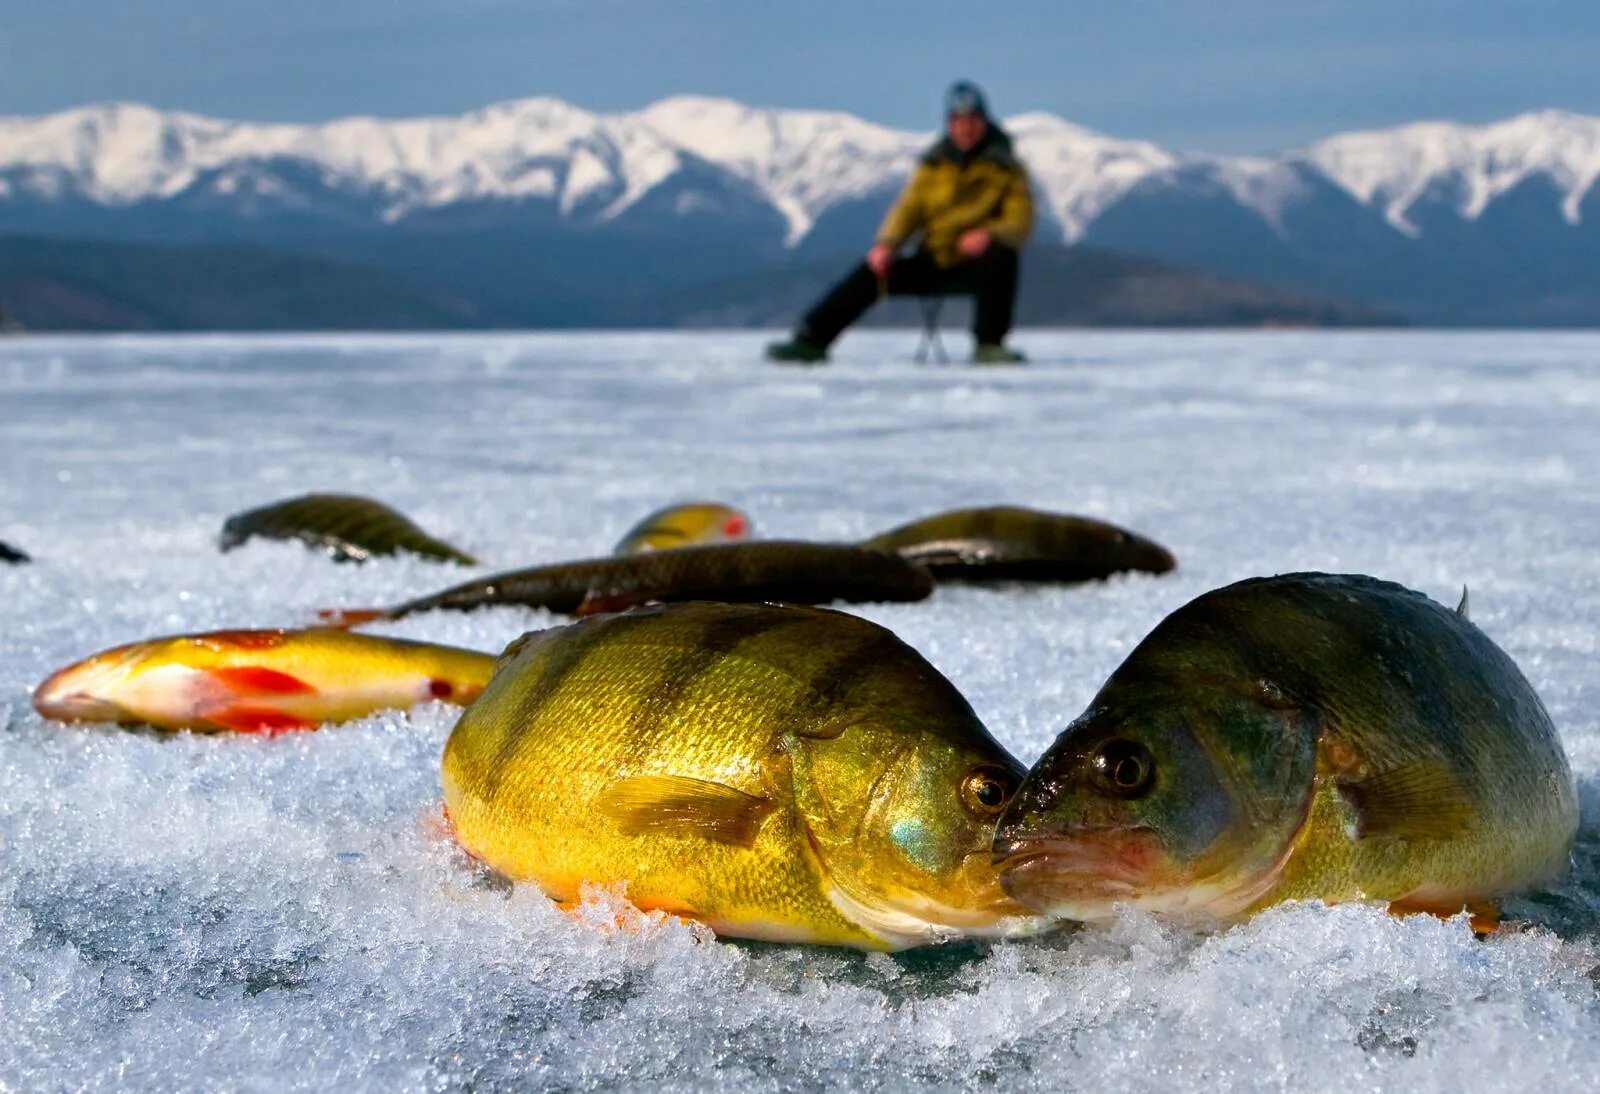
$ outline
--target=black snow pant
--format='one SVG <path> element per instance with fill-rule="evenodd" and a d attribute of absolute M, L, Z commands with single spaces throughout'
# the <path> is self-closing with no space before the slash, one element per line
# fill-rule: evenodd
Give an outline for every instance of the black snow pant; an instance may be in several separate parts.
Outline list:
<path fill-rule="evenodd" d="M 1018 280 L 1018 251 L 993 241 L 983 255 L 944 269 L 923 251 L 898 259 L 891 265 L 885 288 L 888 295 L 929 296 L 966 294 L 975 296 L 974 335 L 979 344 L 1001 344 L 1011 327 Z M 805 316 L 799 333 L 821 346 L 828 346 L 879 299 L 881 292 L 877 276 L 864 261 L 832 288 Z"/>

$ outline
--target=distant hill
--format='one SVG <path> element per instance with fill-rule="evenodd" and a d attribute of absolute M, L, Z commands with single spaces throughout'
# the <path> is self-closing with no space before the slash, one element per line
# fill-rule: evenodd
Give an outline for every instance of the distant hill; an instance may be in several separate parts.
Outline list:
<path fill-rule="evenodd" d="M 362 265 L 478 302 L 481 321 L 588 326 L 657 296 L 861 247 L 930 135 L 891 129 L 844 113 L 752 107 L 724 99 L 681 96 L 632 112 L 596 113 L 547 97 L 504 103 L 457 116 L 402 119 L 348 118 L 309 126 L 236 122 L 130 104 L 99 104 L 39 117 L 0 117 L 0 232 L 148 243 L 244 244 Z M 1042 245 L 1083 245 L 1299 292 L 1360 302 L 1418 323 L 1600 326 L 1600 118 L 1551 110 L 1484 125 L 1432 122 L 1336 135 L 1304 148 L 1262 158 L 1178 154 L 1147 141 L 1117 139 L 1038 111 L 1005 119 L 1036 186 Z"/>
<path fill-rule="evenodd" d="M 279 252 L 248 245 L 151 245 L 0 235 L 0 310 L 33 330 L 129 330 L 452 329 L 539 327 L 786 327 L 858 256 L 846 253 L 787 262 L 748 273 L 664 290 L 566 291 L 558 303 L 541 286 L 522 284 L 514 271 L 465 277 L 463 268 L 440 261 L 440 284 L 425 278 L 425 255 L 417 253 L 404 276 L 367 264 Z M 1018 322 L 1035 325 L 1378 325 L 1396 322 L 1393 316 L 1347 302 L 1218 277 L 1084 248 L 1044 248 L 1027 251 Z M 878 324 L 920 324 L 914 303 L 897 300 L 878 310 L 871 320 Z M 949 305 L 943 325 L 964 324 L 965 301 Z"/>
<path fill-rule="evenodd" d="M 1025 252 L 1016 319 L 1021 326 L 1391 326 L 1402 322 L 1396 315 L 1335 298 L 1222 277 L 1086 247 L 1032 247 Z M 687 289 L 649 305 L 661 325 L 692 327 L 740 326 L 789 327 L 858 256 L 848 253 L 792 264 Z M 921 325 L 918 301 L 895 297 L 877 306 L 865 321 L 871 325 Z M 955 329 L 969 323 L 970 305 L 966 298 L 954 298 L 940 306 L 940 326 Z"/>
<path fill-rule="evenodd" d="M 436 329 L 490 325 L 491 317 L 475 304 L 451 293 L 423 288 L 403 278 L 368 267 L 238 245 L 167 246 L 18 236 L 0 236 L 0 313 L 29 330 L 136 331 L 340 329 Z"/>

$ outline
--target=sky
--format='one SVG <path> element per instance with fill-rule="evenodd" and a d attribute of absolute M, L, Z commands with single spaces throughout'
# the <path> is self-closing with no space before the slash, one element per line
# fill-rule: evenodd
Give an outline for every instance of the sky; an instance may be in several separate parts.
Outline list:
<path fill-rule="evenodd" d="M 964 76 L 982 83 L 999 114 L 1041 109 L 1116 136 L 1148 138 L 1180 151 L 1266 154 L 1337 132 L 1439 118 L 1479 123 L 1545 107 L 1600 114 L 1600 3 L 1595 0 L 1123 0 L 1116 2 L 930 0 L 840 3 L 829 0 L 115 0 L 0 0 L 0 114 L 36 114 L 96 101 L 127 100 L 239 119 L 311 121 L 353 114 L 392 116 L 458 113 L 508 99 L 550 94 L 594 110 L 626 110 L 679 92 L 728 96 L 755 105 L 841 109 L 893 126 L 926 129 L 937 125 L 941 88 Z"/>

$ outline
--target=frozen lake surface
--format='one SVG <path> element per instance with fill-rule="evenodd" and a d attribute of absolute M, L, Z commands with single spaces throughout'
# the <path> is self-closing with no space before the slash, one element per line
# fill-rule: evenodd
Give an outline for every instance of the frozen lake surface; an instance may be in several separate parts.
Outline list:
<path fill-rule="evenodd" d="M 0 536 L 37 559 L 0 576 L 0 1088 L 389 1089 L 585 1086 L 799 1088 L 1003 1083 L 1006 1088 L 1180 1089 L 1588 1090 L 1600 1085 L 1600 335 L 1025 333 L 1030 368 L 992 371 L 911 364 L 912 334 L 852 335 L 829 369 L 784 370 L 758 363 L 760 336 L 737 334 L 111 339 L 14 338 L 0 342 Z M 763 535 L 850 539 L 950 506 L 1010 502 L 1096 515 L 1148 534 L 1175 550 L 1179 572 L 1075 588 L 940 589 L 928 603 L 864 609 L 918 647 L 963 690 L 998 738 L 1031 763 L 1156 621 L 1200 592 L 1248 576 L 1303 569 L 1365 572 L 1404 583 L 1450 605 L 1470 585 L 1474 620 L 1524 668 L 1565 737 L 1585 811 L 1572 880 L 1511 907 L 1534 928 L 1477 942 L 1461 920 L 1395 919 L 1370 907 L 1285 906 L 1232 929 L 1198 935 L 1143 920 L 1021 943 L 954 946 L 894 956 L 721 943 L 678 923 L 609 934 L 564 916 L 532 889 L 488 885 L 439 832 L 437 758 L 455 712 L 443 706 L 275 740 L 171 738 L 45 724 L 28 706 L 29 691 L 48 671 L 109 645 L 174 631 L 306 623 L 316 607 L 379 604 L 456 582 L 463 572 L 408 559 L 342 567 L 295 545 L 256 543 L 223 557 L 213 543 L 226 514 L 313 489 L 372 494 L 499 569 L 604 552 L 632 521 L 662 503 L 705 496 L 746 507 Z M 492 649 L 550 617 L 502 609 L 411 617 L 388 632 Z"/>

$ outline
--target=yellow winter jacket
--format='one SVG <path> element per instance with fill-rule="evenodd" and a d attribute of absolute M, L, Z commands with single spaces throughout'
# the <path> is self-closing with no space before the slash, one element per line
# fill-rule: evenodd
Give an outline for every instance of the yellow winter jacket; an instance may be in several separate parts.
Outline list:
<path fill-rule="evenodd" d="M 1020 248 L 1030 234 L 1033 222 L 1033 205 L 1027 171 L 1013 153 L 1010 139 L 997 127 L 992 127 L 983 144 L 963 158 L 945 138 L 923 156 L 907 186 L 888 213 L 877 234 L 877 241 L 897 248 L 920 231 L 922 246 L 940 267 L 950 267 L 961 260 L 956 241 L 967 229 L 986 228 L 996 240 L 1012 248 Z"/>

